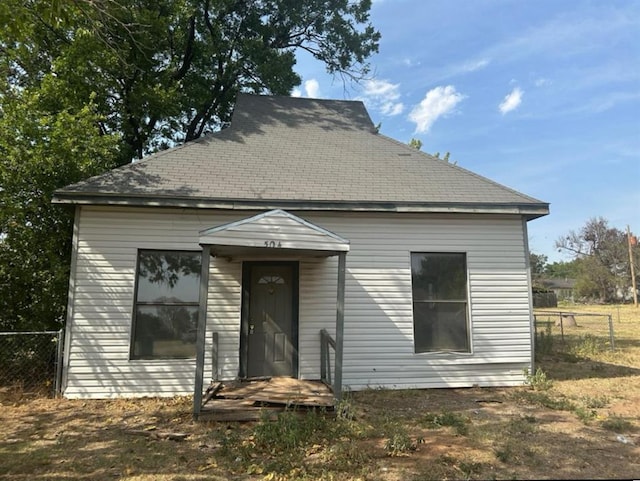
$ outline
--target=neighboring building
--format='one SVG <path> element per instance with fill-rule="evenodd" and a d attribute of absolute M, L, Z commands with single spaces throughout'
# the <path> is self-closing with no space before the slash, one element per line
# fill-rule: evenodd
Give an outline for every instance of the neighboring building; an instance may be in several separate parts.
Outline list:
<path fill-rule="evenodd" d="M 576 281 L 575 279 L 565 278 L 546 278 L 540 280 L 540 284 L 546 289 L 553 292 L 556 296 L 557 300 L 561 301 L 565 300 L 574 301 L 574 292 Z"/>
<path fill-rule="evenodd" d="M 230 128 L 57 191 L 53 202 L 76 207 L 63 382 L 65 397 L 153 396 L 192 393 L 201 390 L 202 376 L 222 379 L 282 375 L 318 380 L 321 373 L 320 331 L 326 329 L 336 340 L 335 373 L 339 386 L 355 390 L 371 387 L 424 388 L 519 385 L 532 362 L 531 282 L 528 266 L 527 221 L 548 214 L 548 205 L 377 133 L 361 102 L 239 95 Z"/>

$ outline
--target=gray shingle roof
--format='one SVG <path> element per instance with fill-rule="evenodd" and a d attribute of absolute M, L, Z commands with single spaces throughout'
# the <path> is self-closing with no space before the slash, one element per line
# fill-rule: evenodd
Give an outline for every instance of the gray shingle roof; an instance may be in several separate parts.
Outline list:
<path fill-rule="evenodd" d="M 239 94 L 230 127 L 178 147 L 157 153 L 144 159 L 56 191 L 54 202 L 69 203 L 152 205 L 249 208 L 402 210 L 507 212 L 522 213 L 532 218 L 549 213 L 547 204 L 412 148 L 377 132 L 362 102 L 248 95 Z"/>

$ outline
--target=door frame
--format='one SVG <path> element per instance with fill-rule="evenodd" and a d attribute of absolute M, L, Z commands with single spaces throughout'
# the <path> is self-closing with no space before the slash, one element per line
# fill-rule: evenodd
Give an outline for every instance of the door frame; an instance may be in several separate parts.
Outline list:
<path fill-rule="evenodd" d="M 293 355 L 292 364 L 294 377 L 298 379 L 299 373 L 299 273 L 299 261 L 284 261 L 271 260 L 267 261 L 243 261 L 242 266 L 242 294 L 241 307 L 239 367 L 239 377 L 243 379 L 247 378 L 249 354 L 248 349 L 250 297 L 251 295 L 251 282 L 252 268 L 255 266 L 267 266 L 272 265 L 292 267 L 292 317 L 291 315 L 292 329 L 291 342 L 293 345 Z"/>

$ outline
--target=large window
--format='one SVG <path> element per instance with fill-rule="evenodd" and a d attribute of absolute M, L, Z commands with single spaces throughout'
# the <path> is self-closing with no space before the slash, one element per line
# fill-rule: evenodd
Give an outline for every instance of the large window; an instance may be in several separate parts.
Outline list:
<path fill-rule="evenodd" d="M 201 254 L 197 252 L 140 250 L 138 256 L 137 278 L 131 355 L 131 359 L 155 359 L 194 358 L 198 316 L 200 275 L 201 265 Z"/>
<path fill-rule="evenodd" d="M 445 351 L 470 352 L 468 325 L 466 255 L 462 253 L 411 253 L 414 332 L 415 353 Z"/>

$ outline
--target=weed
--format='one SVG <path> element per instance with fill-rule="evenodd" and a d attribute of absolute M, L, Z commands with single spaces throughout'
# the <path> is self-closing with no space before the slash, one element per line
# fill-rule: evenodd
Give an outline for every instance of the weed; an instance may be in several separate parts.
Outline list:
<path fill-rule="evenodd" d="M 329 467 L 334 470 L 341 471 L 352 471 L 368 466 L 371 460 L 371 454 L 364 450 L 351 440 L 347 441 L 338 441 L 323 453 L 322 460 L 323 469 Z"/>
<path fill-rule="evenodd" d="M 602 421 L 601 424 L 602 427 L 608 430 L 616 432 L 621 432 L 628 431 L 633 427 L 632 423 L 622 417 L 615 415 L 613 415 Z"/>
<path fill-rule="evenodd" d="M 522 435 L 523 434 L 529 434 L 535 431 L 536 427 L 535 425 L 536 419 L 530 416 L 522 417 L 511 419 L 505 430 L 510 434 Z"/>
<path fill-rule="evenodd" d="M 279 414 L 276 420 L 272 420 L 265 416 L 250 429 L 228 430 L 220 442 L 220 454 L 234 469 L 252 474 L 263 472 L 280 474 L 287 473 L 304 464 L 304 459 L 308 452 L 316 450 L 322 452 L 332 442 L 345 438 L 352 438 L 352 426 L 350 421 L 343 418 L 329 418 L 324 411 L 311 411 L 303 413 L 294 411 L 286 411 Z"/>
<path fill-rule="evenodd" d="M 449 426 L 455 428 L 457 434 L 462 435 L 468 434 L 468 427 L 469 419 L 461 414 L 448 411 L 444 411 L 441 413 L 428 413 L 423 416 L 421 420 L 421 424 L 428 428 L 435 429 L 442 427 Z"/>
<path fill-rule="evenodd" d="M 547 393 L 527 391 L 520 391 L 514 395 L 518 399 L 529 403 L 543 406 L 555 410 L 572 411 L 575 409 L 575 405 L 564 396 L 552 397 Z"/>
<path fill-rule="evenodd" d="M 278 416 L 277 420 L 273 421 L 263 418 L 259 424 L 255 427 L 254 434 L 255 442 L 258 447 L 267 448 L 274 450 L 293 450 L 303 445 L 311 440 L 315 436 L 319 435 L 325 428 L 325 418 L 315 411 L 309 412 L 303 415 L 299 415 L 293 411 L 285 411 Z"/>
<path fill-rule="evenodd" d="M 545 322 L 544 325 L 545 325 L 544 330 L 536 331 L 535 344 L 535 353 L 536 357 L 538 356 L 550 354 L 552 352 L 553 348 L 554 341 L 552 335 L 552 322 Z"/>
<path fill-rule="evenodd" d="M 595 336 L 590 334 L 583 335 L 585 336 L 580 336 L 574 345 L 570 349 L 571 353 L 579 356 L 586 357 L 594 357 L 603 350 L 602 342 L 599 338 Z"/>
<path fill-rule="evenodd" d="M 470 479 L 474 475 L 480 473 L 482 469 L 482 463 L 471 461 L 465 461 L 463 460 L 458 463 L 456 467 L 460 470 L 464 477 L 464 479 Z"/>
<path fill-rule="evenodd" d="M 524 384 L 531 386 L 531 388 L 537 391 L 544 391 L 548 390 L 552 387 L 553 383 L 552 381 L 548 379 L 546 374 L 541 368 L 537 368 L 535 374 L 530 374 L 529 370 L 525 367 L 524 372 L 525 379 Z"/>
<path fill-rule="evenodd" d="M 385 442 L 385 449 L 390 457 L 399 456 L 404 456 L 409 452 L 416 449 L 416 444 L 412 440 L 407 431 L 402 425 L 397 425 L 395 430 Z"/>
<path fill-rule="evenodd" d="M 506 444 L 494 450 L 495 455 L 497 459 L 503 463 L 508 463 L 513 460 L 514 456 L 513 450 L 509 444 Z"/>
<path fill-rule="evenodd" d="M 573 410 L 577 416 L 583 423 L 587 424 L 597 416 L 597 412 L 593 409 L 586 408 L 582 407 L 577 407 Z"/>
<path fill-rule="evenodd" d="M 593 397 L 589 396 L 584 396 L 580 399 L 587 408 L 595 409 L 602 408 L 606 407 L 609 403 L 609 398 L 603 395 L 601 396 L 597 396 Z"/>

